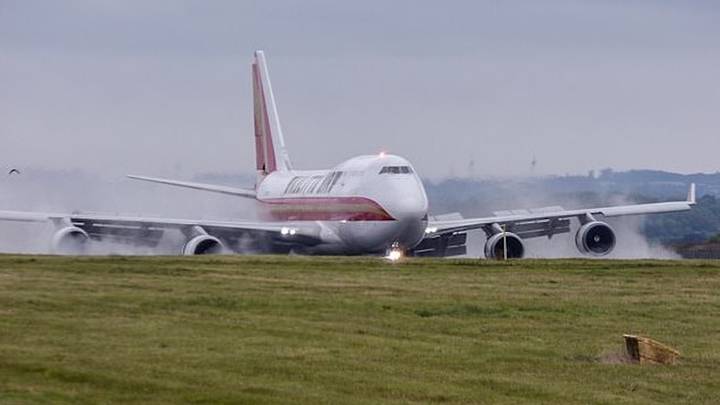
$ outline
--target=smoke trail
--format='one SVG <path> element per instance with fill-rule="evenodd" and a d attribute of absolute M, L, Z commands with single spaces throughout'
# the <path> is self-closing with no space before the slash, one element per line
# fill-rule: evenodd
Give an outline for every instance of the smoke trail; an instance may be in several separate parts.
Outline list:
<path fill-rule="evenodd" d="M 508 179 L 476 184 L 476 191 L 464 189 L 464 193 L 472 197 L 474 204 L 470 206 L 455 198 L 452 193 L 438 193 L 432 203 L 449 210 L 470 211 L 472 216 L 490 216 L 495 211 L 544 207 L 557 205 L 566 209 L 581 208 L 601 205 L 624 205 L 636 203 L 622 196 L 606 191 L 579 196 L 562 193 L 542 187 L 542 180 Z M 666 259 L 680 258 L 675 252 L 659 244 L 650 243 L 640 230 L 646 216 L 630 216 L 632 217 L 608 218 L 597 217 L 596 220 L 607 222 L 616 233 L 616 247 L 612 252 L 602 258 L 625 259 L 645 258 Z M 579 220 L 572 218 L 570 233 L 555 235 L 550 239 L 542 237 L 525 240 L 527 258 L 585 258 L 590 257 L 580 253 L 575 244 L 575 236 L 579 226 Z M 484 245 L 487 238 L 482 230 L 468 233 L 467 257 L 484 257 Z M 482 195 L 483 191 L 490 195 Z M 464 212 L 465 216 L 469 217 L 468 213 Z M 485 207 L 478 207 L 484 203 Z"/>
<path fill-rule="evenodd" d="M 0 178 L 0 209 L 68 213 L 79 211 L 121 215 L 169 218 L 237 220 L 256 220 L 254 201 L 196 191 L 136 182 L 122 178 L 103 178 L 79 171 L 58 171 L 24 170 L 22 175 Z M 588 207 L 588 198 L 572 198 L 565 194 L 547 191 L 532 180 L 509 181 L 503 180 L 466 192 L 475 198 L 470 216 L 491 215 L 493 210 L 501 210 L 558 205 L 568 208 Z M 607 221 L 616 231 L 617 246 L 607 258 L 677 258 L 676 254 L 662 246 L 649 243 L 640 231 L 644 216 L 611 219 Z M 56 230 L 51 224 L 21 224 L 0 221 L 0 252 L 49 253 L 50 239 Z M 556 235 L 551 239 L 541 238 L 526 240 L 526 257 L 543 258 L 585 257 L 575 247 L 575 233 L 578 227 L 574 218 L 571 233 Z M 107 242 L 90 244 L 87 254 L 178 254 L 185 240 L 178 232 L 167 231 L 157 247 L 152 248 Z M 468 257 L 483 257 L 485 238 L 483 231 L 473 231 L 468 234 Z M 450 210 L 463 210 L 462 200 L 450 198 L 454 193 L 443 193 L 443 200 L 431 200 L 431 206 L 438 205 Z M 204 176 L 201 181 L 210 183 L 237 180 L 234 185 L 246 186 L 252 182 L 251 177 L 241 179 L 237 176 Z M 596 194 L 593 198 L 611 205 L 620 205 L 633 203 L 615 195 Z M 252 245 L 246 240 L 241 240 L 239 245 L 248 248 Z M 482 195 L 490 187 L 493 193 Z"/>
<path fill-rule="evenodd" d="M 27 169 L 20 175 L 9 177 L 0 177 L 0 210 L 30 211 L 67 214 L 77 212 L 129 216 L 188 219 L 242 220 L 252 220 L 256 218 L 254 201 L 215 194 L 142 183 L 122 178 L 109 179 L 78 171 L 53 171 Z M 52 235 L 59 229 L 49 223 L 19 223 L 0 221 L 0 252 L 15 253 L 50 253 Z M 105 241 L 101 243 L 93 242 L 88 245 L 85 254 L 140 254 L 144 255 L 159 254 L 178 254 L 185 241 L 179 231 L 166 231 L 156 247 L 135 246 Z M 240 184 L 241 176 L 233 176 Z"/>

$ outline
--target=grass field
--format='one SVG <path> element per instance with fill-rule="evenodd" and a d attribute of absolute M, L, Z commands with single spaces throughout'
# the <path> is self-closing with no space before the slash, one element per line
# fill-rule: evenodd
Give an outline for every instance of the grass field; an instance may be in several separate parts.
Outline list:
<path fill-rule="evenodd" d="M 242 257 L 88 258 L 0 256 L 0 403 L 142 402 L 147 403 L 538 403 L 720 403 L 720 262 L 654 261 L 519 261 L 507 263 L 471 260 L 413 260 L 394 264 L 371 258 Z M 673 366 L 624 365 L 615 361 L 623 346 L 623 333 L 646 334 L 681 350 L 682 362 Z"/>

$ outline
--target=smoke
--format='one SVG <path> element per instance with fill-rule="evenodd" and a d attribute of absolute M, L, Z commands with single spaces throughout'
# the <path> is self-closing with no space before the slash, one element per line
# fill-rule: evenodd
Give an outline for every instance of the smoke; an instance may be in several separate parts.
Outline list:
<path fill-rule="evenodd" d="M 201 219 L 212 220 L 256 220 L 256 209 L 253 201 L 224 195 L 139 182 L 124 178 L 109 178 L 78 171 L 27 170 L 18 175 L 0 177 L 0 210 L 30 211 L 57 214 L 67 214 L 76 212 L 152 218 Z M 23 223 L 0 221 L 0 252 L 11 253 L 50 253 L 52 236 L 60 228 L 50 223 Z M 179 254 L 186 238 L 178 231 L 170 230 L 164 233 L 156 247 L 134 246 L 106 241 L 100 243 L 92 241 L 83 253 L 94 255 L 140 255 Z M 219 184 L 227 184 L 232 181 L 231 185 L 249 187 L 252 183 L 252 177 L 239 175 L 229 176 L 205 175 L 201 181 Z"/>
<path fill-rule="evenodd" d="M 607 223 L 612 227 L 616 235 L 616 246 L 611 253 L 600 258 L 615 259 L 677 259 L 681 257 L 668 248 L 660 244 L 650 242 L 641 232 L 641 225 L 645 219 L 639 215 L 635 217 L 611 218 L 606 219 L 596 218 Z M 575 236 L 579 226 L 576 222 L 568 234 L 555 235 L 552 239 L 542 238 L 531 239 L 526 241 L 527 257 L 532 258 L 590 258 L 578 250 L 575 244 Z"/>
<path fill-rule="evenodd" d="M 92 212 L 113 215 L 189 219 L 230 220 L 257 220 L 254 201 L 204 192 L 144 183 L 122 178 L 109 178 L 78 171 L 23 170 L 20 175 L 0 177 L 0 210 L 36 211 L 54 213 Z M 427 184 L 431 199 L 431 211 L 434 206 L 449 211 L 460 211 L 466 216 L 489 216 L 493 211 L 559 205 L 567 209 L 587 207 L 601 203 L 605 205 L 620 205 L 634 203 L 619 195 L 605 191 L 591 196 L 585 195 L 575 196 L 547 190 L 537 182 L 525 180 L 521 181 L 503 180 L 491 184 L 461 185 L 464 201 L 454 192 L 433 193 L 433 184 Z M 614 228 L 617 240 L 616 249 L 606 258 L 650 258 L 663 259 L 678 258 L 677 254 L 661 245 L 651 243 L 643 236 L 641 229 L 645 216 L 603 219 Z M 17 223 L 0 221 L 0 252 L 35 253 L 49 253 L 52 236 L 58 229 L 50 223 Z M 90 244 L 85 253 L 101 255 L 111 254 L 136 255 L 179 254 L 186 239 L 179 231 L 167 231 L 156 247 L 133 246 L 108 242 Z M 575 246 L 575 233 L 579 225 L 574 218 L 571 233 L 556 235 L 550 239 L 544 237 L 526 240 L 526 258 L 553 258 L 584 257 Z M 252 176 L 206 174 L 194 178 L 203 182 L 248 187 L 252 182 Z M 468 257 L 482 257 L 486 238 L 482 231 L 473 231 L 468 234 Z M 249 251 L 253 246 L 250 241 L 241 238 L 236 245 Z"/>
<path fill-rule="evenodd" d="M 471 211 L 471 216 L 491 216 L 494 211 L 524 209 L 552 206 L 560 206 L 567 209 L 635 204 L 623 195 L 617 194 L 601 187 L 597 193 L 587 193 L 571 195 L 542 187 L 542 181 L 528 180 L 506 180 L 486 183 L 476 183 L 475 191 L 467 191 L 467 184 L 464 192 L 472 196 L 472 206 L 454 198 L 452 193 L 436 193 L 431 205 L 437 204 L 445 209 L 456 210 L 469 217 L 467 211 Z M 601 258 L 618 259 L 675 259 L 680 257 L 677 253 L 658 243 L 651 242 L 642 234 L 642 226 L 647 217 L 643 216 L 635 216 L 612 218 L 604 218 L 599 216 L 595 219 L 608 223 L 616 233 L 616 245 L 614 251 Z M 579 226 L 578 219 L 572 219 L 570 233 L 555 235 L 551 238 L 543 237 L 524 240 L 526 249 L 525 258 L 589 258 L 578 250 L 575 244 L 575 236 Z M 479 230 L 468 233 L 467 257 L 484 257 L 484 246 L 487 239 L 483 231 Z M 491 190 L 491 196 L 483 196 L 482 192 Z M 484 202 L 486 207 L 479 207 Z"/>
<path fill-rule="evenodd" d="M 40 223 L 28 223 L 0 222 L 0 252 L 7 253 L 37 254 L 48 253 L 50 250 L 50 243 L 52 234 L 48 224 Z"/>

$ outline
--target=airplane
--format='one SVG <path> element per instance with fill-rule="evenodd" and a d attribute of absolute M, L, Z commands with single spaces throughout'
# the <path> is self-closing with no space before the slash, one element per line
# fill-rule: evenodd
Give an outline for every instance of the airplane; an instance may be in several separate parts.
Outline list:
<path fill-rule="evenodd" d="M 248 252 L 351 255 L 387 255 L 393 259 L 404 255 L 447 257 L 467 254 L 467 232 L 479 229 L 486 233 L 485 257 L 493 259 L 525 257 L 525 239 L 547 237 L 570 232 L 572 220 L 577 220 L 580 226 L 575 235 L 575 243 L 579 251 L 588 256 L 603 256 L 609 254 L 618 242 L 615 232 L 602 218 L 674 212 L 689 210 L 695 203 L 695 185 L 691 184 L 686 200 L 643 204 L 567 210 L 557 207 L 499 212 L 483 218 L 463 218 L 458 214 L 429 216 L 428 199 L 421 180 L 412 164 L 403 157 L 386 153 L 356 156 L 328 170 L 294 170 L 287 150 L 263 51 L 255 51 L 252 65 L 252 75 L 254 110 L 254 133 L 257 177 L 253 188 L 243 188 L 131 175 L 131 179 L 222 194 L 257 201 L 260 218 L 252 221 L 157 218 L 95 214 L 0 211 L 0 221 L 45 222 L 52 224 L 50 243 L 52 252 L 74 254 L 87 252 L 89 244 L 108 242 L 155 247 L 167 232 L 182 234 L 182 244 L 176 248 L 178 253 L 188 255 Z"/>

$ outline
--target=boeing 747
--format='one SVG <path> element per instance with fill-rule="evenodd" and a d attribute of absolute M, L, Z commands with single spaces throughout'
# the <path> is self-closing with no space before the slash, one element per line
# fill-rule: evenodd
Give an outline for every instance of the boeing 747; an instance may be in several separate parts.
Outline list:
<path fill-rule="evenodd" d="M 258 205 L 261 218 L 253 221 L 216 221 L 88 214 L 0 211 L 0 220 L 51 223 L 54 229 L 49 238 L 55 253 L 83 253 L 91 243 L 111 242 L 154 246 L 169 231 L 178 231 L 185 237 L 177 252 L 187 255 L 229 252 L 242 253 L 247 252 L 355 255 L 392 253 L 393 258 L 405 254 L 420 256 L 452 256 L 466 254 L 467 231 L 481 229 L 487 236 L 484 251 L 487 258 L 522 258 L 526 252 L 524 240 L 571 232 L 571 221 L 578 221 L 580 226 L 575 235 L 575 242 L 580 252 L 592 256 L 608 255 L 616 245 L 616 233 L 602 218 L 632 215 L 665 213 L 689 210 L 695 202 L 695 188 L 692 184 L 686 200 L 646 204 L 567 210 L 561 208 L 509 211 L 482 218 L 467 218 L 445 216 L 431 217 L 428 213 L 428 199 L 421 180 L 412 164 L 402 157 L 384 153 L 360 156 L 347 160 L 328 170 L 294 170 L 285 144 L 263 51 L 256 51 L 252 65 L 254 108 L 254 130 L 257 180 L 253 188 L 240 188 L 139 176 L 128 176 L 134 179 L 254 200 Z"/>

